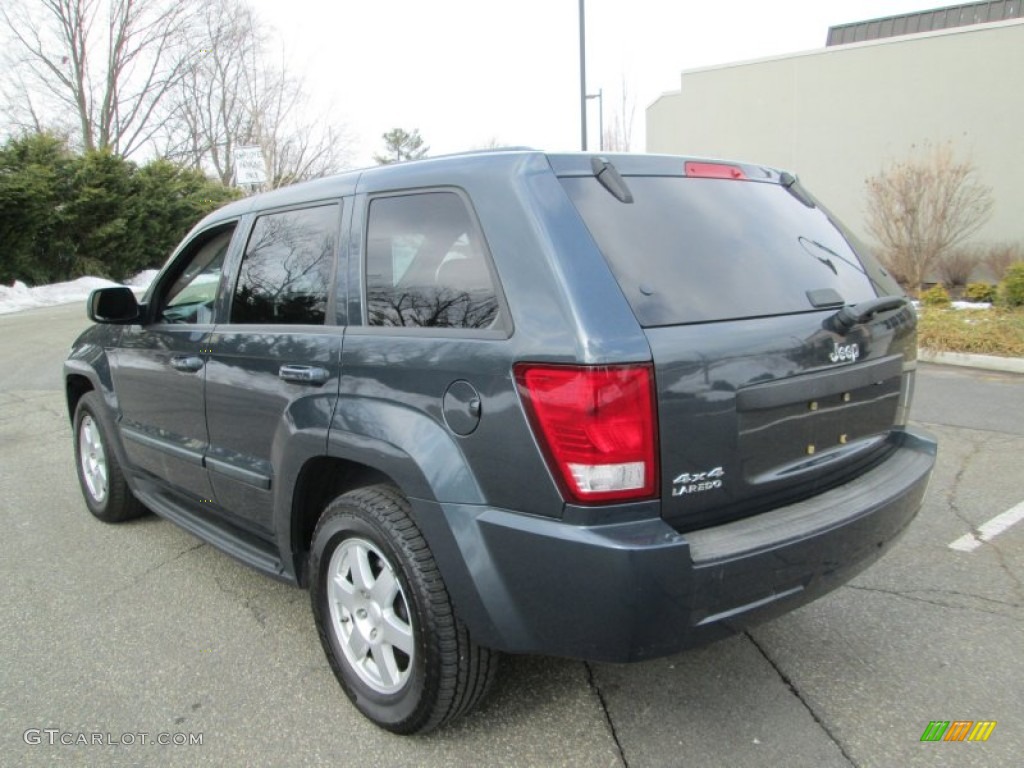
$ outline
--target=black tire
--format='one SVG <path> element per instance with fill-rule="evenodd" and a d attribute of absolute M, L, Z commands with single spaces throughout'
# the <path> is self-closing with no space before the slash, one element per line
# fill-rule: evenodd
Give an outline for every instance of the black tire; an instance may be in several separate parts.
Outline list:
<path fill-rule="evenodd" d="M 111 430 L 101 398 L 94 392 L 88 392 L 81 397 L 75 410 L 73 435 L 76 466 L 79 481 L 87 507 L 96 518 L 107 523 L 118 523 L 140 517 L 148 511 L 133 495 L 126 481 L 111 441 Z M 101 463 L 104 469 L 101 474 L 97 468 Z"/>
<path fill-rule="evenodd" d="M 375 485 L 341 495 L 325 509 L 314 531 L 310 557 L 311 606 L 323 647 L 342 688 L 361 713 L 380 727 L 398 734 L 427 733 L 467 713 L 479 704 L 494 681 L 499 654 L 475 645 L 453 610 L 450 599 L 429 547 L 409 515 L 409 502 L 391 485 Z M 370 568 L 373 578 L 372 586 L 350 569 L 357 561 Z M 399 639 L 392 645 L 386 636 L 389 631 Z M 400 646 L 407 643 L 412 653 L 405 653 Z M 395 594 L 377 601 L 378 595 Z"/>

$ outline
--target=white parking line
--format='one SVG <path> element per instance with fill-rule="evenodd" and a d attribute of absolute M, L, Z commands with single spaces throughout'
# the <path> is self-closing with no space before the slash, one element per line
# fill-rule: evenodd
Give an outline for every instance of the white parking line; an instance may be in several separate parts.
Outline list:
<path fill-rule="evenodd" d="M 971 552 L 996 536 L 1002 533 L 1024 518 L 1024 500 L 1007 511 L 993 518 L 978 528 L 976 533 L 968 533 L 948 545 L 950 549 L 967 552 Z"/>

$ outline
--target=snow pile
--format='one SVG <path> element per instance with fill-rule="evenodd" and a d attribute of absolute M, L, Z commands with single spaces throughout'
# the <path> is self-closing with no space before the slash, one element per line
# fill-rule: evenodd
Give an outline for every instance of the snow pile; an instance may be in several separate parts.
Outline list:
<path fill-rule="evenodd" d="M 72 281 L 28 288 L 22 281 L 15 281 L 13 286 L 0 285 L 0 313 L 9 313 L 27 309 L 81 301 L 85 300 L 94 289 L 118 285 L 112 281 L 96 277 L 82 277 Z"/>
<path fill-rule="evenodd" d="M 115 282 L 103 278 L 86 276 L 72 281 L 29 288 L 24 282 L 17 281 L 11 286 L 0 284 L 0 314 L 11 313 L 27 309 L 85 301 L 93 290 L 99 288 L 120 285 Z M 155 270 L 146 270 L 125 282 L 137 293 L 146 289 L 158 272 Z"/>
<path fill-rule="evenodd" d="M 951 301 L 950 307 L 955 310 L 988 310 L 992 308 L 992 304 L 988 302 L 976 302 L 960 301 Z M 922 308 L 922 303 L 916 299 L 911 302 L 917 312 L 920 312 Z"/>
<path fill-rule="evenodd" d="M 137 292 L 146 290 L 158 274 L 158 270 L 151 269 L 144 271 L 125 281 L 125 285 L 133 288 Z"/>

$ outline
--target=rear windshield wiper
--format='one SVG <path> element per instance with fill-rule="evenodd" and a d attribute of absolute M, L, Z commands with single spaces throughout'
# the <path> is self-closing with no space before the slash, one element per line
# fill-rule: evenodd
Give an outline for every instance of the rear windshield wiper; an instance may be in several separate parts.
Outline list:
<path fill-rule="evenodd" d="M 832 329 L 839 333 L 844 334 L 856 325 L 864 323 L 876 314 L 905 307 L 908 302 L 907 298 L 895 296 L 886 296 L 852 305 L 845 306 L 829 319 Z"/>
<path fill-rule="evenodd" d="M 786 190 L 805 206 L 809 208 L 817 208 L 816 203 L 804 189 L 795 175 L 783 171 L 780 175 L 780 183 Z"/>
<path fill-rule="evenodd" d="M 630 204 L 634 201 L 632 193 L 625 181 L 614 166 L 608 159 L 594 156 L 591 160 L 591 165 L 596 179 L 617 199 L 621 202 Z"/>

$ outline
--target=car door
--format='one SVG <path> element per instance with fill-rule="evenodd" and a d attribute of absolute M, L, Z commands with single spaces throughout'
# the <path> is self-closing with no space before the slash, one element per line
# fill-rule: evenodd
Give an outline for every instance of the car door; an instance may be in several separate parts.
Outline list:
<path fill-rule="evenodd" d="M 204 402 L 204 381 L 209 339 L 214 327 L 214 310 L 222 280 L 222 270 L 236 227 L 236 221 L 210 228 L 195 235 L 158 279 L 141 324 L 127 327 L 115 352 L 112 374 L 120 408 L 119 426 L 129 463 L 198 506 L 212 501 L 212 490 L 204 464 L 208 441 Z"/>
<path fill-rule="evenodd" d="M 292 485 L 280 479 L 292 477 L 309 457 L 325 453 L 327 431 L 337 396 L 344 325 L 335 318 L 334 278 L 344 207 L 336 200 L 264 213 L 255 218 L 239 264 L 235 270 L 228 322 L 217 326 L 209 341 L 209 359 L 206 371 L 206 404 L 210 443 L 206 461 L 217 502 L 237 523 L 257 533 L 272 534 L 274 502 L 289 503 L 279 495 Z"/>

